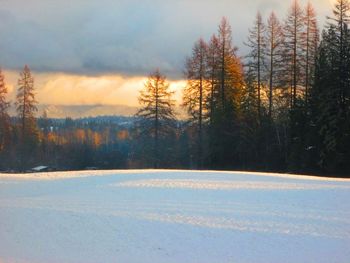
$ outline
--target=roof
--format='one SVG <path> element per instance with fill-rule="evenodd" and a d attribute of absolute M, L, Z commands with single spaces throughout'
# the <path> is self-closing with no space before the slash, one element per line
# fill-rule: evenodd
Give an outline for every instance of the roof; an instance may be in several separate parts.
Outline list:
<path fill-rule="evenodd" d="M 48 166 L 38 166 L 31 169 L 33 171 L 40 171 L 48 169 Z"/>

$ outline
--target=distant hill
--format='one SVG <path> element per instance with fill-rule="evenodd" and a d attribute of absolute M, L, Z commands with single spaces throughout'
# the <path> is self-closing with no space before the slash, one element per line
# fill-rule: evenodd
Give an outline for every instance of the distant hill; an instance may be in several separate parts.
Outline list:
<path fill-rule="evenodd" d="M 104 116 L 132 116 L 138 111 L 138 107 L 127 106 L 123 105 L 51 105 L 40 104 L 38 107 L 38 111 L 37 115 L 38 117 L 42 116 L 44 111 L 46 110 L 49 118 L 63 118 L 70 117 L 74 119 L 81 118 L 93 117 Z M 187 116 L 185 112 L 181 107 L 176 107 L 176 111 L 179 119 L 183 119 Z M 10 115 L 15 116 L 16 114 L 14 105 L 10 110 Z"/>
<path fill-rule="evenodd" d="M 63 118 L 70 117 L 75 119 L 80 118 L 92 117 L 112 115 L 125 116 L 130 116 L 134 115 L 137 111 L 137 107 L 134 107 L 122 105 L 38 105 L 38 112 L 37 116 L 42 116 L 44 111 L 46 110 L 49 118 Z M 15 109 L 13 106 L 10 111 L 10 115 L 15 115 Z"/>

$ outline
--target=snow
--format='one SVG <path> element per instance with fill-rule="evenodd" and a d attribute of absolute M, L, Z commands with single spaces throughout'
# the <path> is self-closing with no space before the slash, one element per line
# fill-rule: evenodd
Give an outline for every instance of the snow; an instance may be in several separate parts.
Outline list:
<path fill-rule="evenodd" d="M 91 171 L 24 174 L 0 174 L 0 263 L 16 262 L 20 263 L 99 262 L 144 263 L 186 263 L 287 262 L 325 262 L 348 263 L 350 258 L 350 180 L 264 173 L 154 170 L 126 170 L 122 171 Z"/>

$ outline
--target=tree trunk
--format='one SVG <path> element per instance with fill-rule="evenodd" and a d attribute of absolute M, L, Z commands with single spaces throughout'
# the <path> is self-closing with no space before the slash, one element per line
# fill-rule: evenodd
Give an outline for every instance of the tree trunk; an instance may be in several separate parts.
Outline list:
<path fill-rule="evenodd" d="M 154 168 L 157 169 L 159 164 L 158 148 L 159 140 L 159 109 L 158 105 L 159 101 L 158 92 L 158 84 L 159 80 L 157 77 L 156 84 L 156 107 L 155 112 L 156 110 L 155 119 L 155 131 L 154 152 L 155 157 L 154 164 Z"/>

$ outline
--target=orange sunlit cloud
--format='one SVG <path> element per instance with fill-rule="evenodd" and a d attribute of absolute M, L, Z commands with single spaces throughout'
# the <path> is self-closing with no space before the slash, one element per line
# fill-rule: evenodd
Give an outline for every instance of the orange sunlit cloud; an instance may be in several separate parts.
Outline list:
<path fill-rule="evenodd" d="M 34 73 L 36 93 L 37 100 L 40 104 L 63 105 L 92 105 L 96 104 L 109 105 L 115 105 L 138 106 L 138 98 L 139 90 L 142 89 L 147 79 L 147 76 L 130 77 L 119 75 L 93 76 L 72 75 L 61 73 Z M 14 101 L 16 90 L 16 84 L 18 77 L 18 72 L 7 71 L 5 74 L 5 79 L 8 87 L 10 100 Z M 181 90 L 185 85 L 185 81 L 169 81 L 171 90 L 176 91 L 176 99 L 179 105 L 181 103 Z"/>

